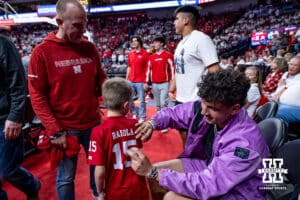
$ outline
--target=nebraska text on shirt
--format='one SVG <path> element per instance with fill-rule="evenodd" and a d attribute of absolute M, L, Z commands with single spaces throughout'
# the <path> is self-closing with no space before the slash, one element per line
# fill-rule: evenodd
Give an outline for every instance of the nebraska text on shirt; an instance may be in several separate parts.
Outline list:
<path fill-rule="evenodd" d="M 75 65 L 87 64 L 92 62 L 94 61 L 90 58 L 80 58 L 76 59 L 64 60 L 59 61 L 55 61 L 55 66 L 58 67 L 74 66 Z"/>

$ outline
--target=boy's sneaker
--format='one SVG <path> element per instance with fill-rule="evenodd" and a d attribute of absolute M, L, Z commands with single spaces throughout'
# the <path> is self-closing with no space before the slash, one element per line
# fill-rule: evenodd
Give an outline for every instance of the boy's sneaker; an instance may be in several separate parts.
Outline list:
<path fill-rule="evenodd" d="M 162 128 L 161 133 L 165 133 L 164 134 L 168 132 L 168 129 L 163 129 Z"/>
<path fill-rule="evenodd" d="M 105 200 L 104 196 L 100 194 L 97 196 L 96 197 L 93 193 L 93 199 L 96 200 Z"/>

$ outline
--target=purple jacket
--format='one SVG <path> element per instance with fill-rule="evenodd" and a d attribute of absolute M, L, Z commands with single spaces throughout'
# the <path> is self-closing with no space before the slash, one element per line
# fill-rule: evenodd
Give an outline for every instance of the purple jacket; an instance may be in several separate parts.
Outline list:
<path fill-rule="evenodd" d="M 263 185 L 261 176 L 256 172 L 261 168 L 262 158 L 269 157 L 269 152 L 267 144 L 259 128 L 256 124 L 247 114 L 246 109 L 241 109 L 228 123 L 224 128 L 216 133 L 213 145 L 213 153 L 212 160 L 209 165 L 205 165 L 205 151 L 203 143 L 203 137 L 209 127 L 204 118 L 199 124 L 197 133 L 191 134 L 191 125 L 194 119 L 193 102 L 189 102 L 172 108 L 166 108 L 162 110 L 152 118 L 157 123 L 157 129 L 163 129 L 168 127 L 177 129 L 180 128 L 188 129 L 188 134 L 184 152 L 180 156 L 184 169 L 184 173 L 182 173 L 167 169 L 162 169 L 159 183 L 163 187 L 182 195 L 195 199 L 199 199 L 203 200 L 215 198 L 225 200 L 255 200 L 265 199 L 265 192 L 257 188 Z M 197 165 L 192 166 L 195 160 L 197 160 Z"/>

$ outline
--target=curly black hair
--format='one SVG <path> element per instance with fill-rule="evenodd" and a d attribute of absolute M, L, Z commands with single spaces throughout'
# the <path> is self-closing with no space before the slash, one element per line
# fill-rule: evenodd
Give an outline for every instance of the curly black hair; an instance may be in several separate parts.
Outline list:
<path fill-rule="evenodd" d="M 243 73 L 236 71 L 227 69 L 225 70 L 221 70 L 215 73 L 209 73 L 202 76 L 202 81 L 197 84 L 199 88 L 198 95 L 203 99 L 210 102 L 219 102 L 227 106 L 231 106 L 238 103 L 242 106 L 244 105 L 246 100 L 248 89 L 250 88 L 250 84 L 246 77 Z"/>

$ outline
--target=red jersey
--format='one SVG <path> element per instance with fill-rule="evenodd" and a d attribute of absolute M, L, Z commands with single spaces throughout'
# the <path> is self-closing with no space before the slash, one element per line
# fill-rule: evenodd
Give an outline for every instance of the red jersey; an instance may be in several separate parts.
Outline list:
<path fill-rule="evenodd" d="M 174 63 L 173 56 L 170 52 L 166 51 L 164 51 L 159 54 L 160 53 L 155 53 L 150 56 L 149 60 L 149 64 L 147 73 L 147 77 L 146 81 L 148 82 L 149 80 L 147 79 L 150 79 L 152 83 L 162 83 L 171 81 L 173 79 L 174 71 Z"/>
<path fill-rule="evenodd" d="M 35 47 L 32 53 L 28 73 L 28 84 L 30 96 L 33 108 L 37 115 L 41 120 L 47 131 L 50 135 L 62 130 L 85 130 L 94 126 L 99 122 L 100 118 L 98 112 L 98 99 L 97 95 L 101 95 L 101 86 L 106 78 L 105 73 L 101 67 L 99 54 L 94 44 L 84 39 L 77 44 L 69 43 L 56 37 L 56 32 L 50 32 L 43 42 Z"/>
<path fill-rule="evenodd" d="M 136 50 L 131 51 L 128 55 L 128 66 L 130 69 L 129 75 L 128 76 L 128 80 L 132 82 L 138 83 L 139 82 L 146 82 L 146 76 L 149 58 L 149 55 L 146 50 L 142 48 L 139 52 L 134 51 Z"/>
<path fill-rule="evenodd" d="M 93 165 L 104 166 L 106 171 L 105 178 L 105 184 L 106 200 L 113 200 L 119 199 L 126 200 L 130 200 L 134 199 L 139 200 L 149 200 L 149 195 L 145 177 L 139 176 L 132 170 L 130 157 L 126 155 L 127 150 L 132 147 L 136 147 L 141 148 L 142 146 L 141 140 L 136 140 L 134 132 L 136 128 L 135 124 L 137 123 L 137 119 L 130 119 L 123 116 L 118 117 L 109 117 L 100 125 L 93 129 L 90 140 L 90 144 L 88 160 L 89 164 Z"/>

